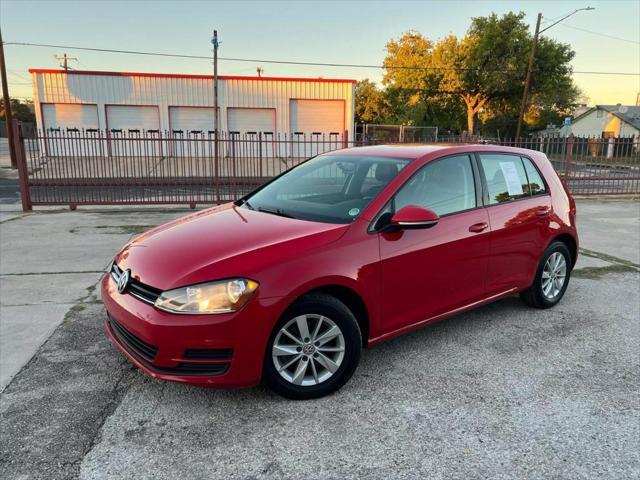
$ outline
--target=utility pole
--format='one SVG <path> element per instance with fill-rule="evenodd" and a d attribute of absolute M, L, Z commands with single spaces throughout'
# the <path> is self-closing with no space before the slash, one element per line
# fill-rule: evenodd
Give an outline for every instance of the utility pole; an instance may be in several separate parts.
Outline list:
<path fill-rule="evenodd" d="M 14 141 L 12 116 L 11 105 L 9 94 L 5 60 L 4 53 L 4 44 L 2 41 L 1 29 L 0 31 L 0 70 L 2 87 L 5 122 L 6 127 L 10 158 L 12 168 L 17 168 L 17 162 Z"/>
<path fill-rule="evenodd" d="M 540 30 L 540 25 L 542 17 L 542 13 L 538 14 L 535 32 L 532 45 L 522 99 L 519 114 L 516 132 L 516 142 L 518 142 L 521 134 L 521 130 L 524 114 L 527 106 L 530 84 L 534 61 L 539 35 L 544 32 L 573 15 L 581 11 L 586 11 L 595 10 L 594 7 L 587 6 L 587 7 L 577 9 L 573 11 Z"/>
<path fill-rule="evenodd" d="M 212 42 L 214 49 L 214 76 L 213 80 L 214 84 L 214 123 L 215 121 L 214 130 L 214 141 L 215 161 L 217 166 L 218 161 L 219 147 L 218 135 L 219 131 L 219 124 L 218 101 L 218 50 L 219 44 L 217 34 L 217 30 L 214 30 L 213 35 Z"/>
<path fill-rule="evenodd" d="M 64 62 L 60 65 L 65 71 L 69 70 L 68 61 L 69 60 L 73 60 L 78 61 L 78 59 L 74 57 L 68 57 L 66 53 L 62 54 L 64 56 L 54 55 L 54 59 L 58 60 L 62 60 Z"/>
<path fill-rule="evenodd" d="M 518 142 L 521 135 L 521 130 L 524 114 L 526 109 L 531 78 L 535 55 L 540 29 L 540 25 L 542 17 L 542 13 L 539 13 L 537 17 L 536 27 L 531 50 L 524 88 L 519 114 L 516 132 L 516 142 Z"/>

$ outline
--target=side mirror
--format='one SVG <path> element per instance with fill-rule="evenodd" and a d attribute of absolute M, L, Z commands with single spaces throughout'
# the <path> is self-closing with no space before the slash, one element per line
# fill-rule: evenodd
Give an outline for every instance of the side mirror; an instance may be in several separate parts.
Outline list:
<path fill-rule="evenodd" d="M 431 210 L 416 206 L 410 205 L 404 207 L 399 210 L 392 216 L 390 225 L 394 230 L 411 229 L 424 229 L 433 227 L 439 222 L 439 216 Z"/>

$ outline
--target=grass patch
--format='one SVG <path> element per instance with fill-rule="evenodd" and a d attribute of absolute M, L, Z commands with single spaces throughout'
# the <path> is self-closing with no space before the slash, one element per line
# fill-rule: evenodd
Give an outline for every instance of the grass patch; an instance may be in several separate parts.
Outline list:
<path fill-rule="evenodd" d="M 579 253 L 586 256 L 599 259 L 605 261 L 616 264 L 629 267 L 635 267 L 636 269 L 640 269 L 640 265 L 627 260 L 603 253 L 583 248 L 579 248 Z"/>
<path fill-rule="evenodd" d="M 69 233 L 78 233 L 82 229 L 86 229 L 95 228 L 101 230 L 105 234 L 116 234 L 131 235 L 140 234 L 146 232 L 157 225 L 100 225 L 93 227 L 83 227 L 73 228 L 69 230 Z"/>
<path fill-rule="evenodd" d="M 115 230 L 107 233 L 116 234 L 140 234 L 145 232 L 156 226 L 154 225 L 117 225 L 115 226 L 98 226 L 95 228 L 102 229 L 110 229 Z"/>
<path fill-rule="evenodd" d="M 575 278 L 598 279 L 607 274 L 616 273 L 638 273 L 638 269 L 630 266 L 617 264 L 613 264 L 605 267 L 587 267 L 576 269 L 574 269 L 571 275 Z"/>
<path fill-rule="evenodd" d="M 63 322 L 64 323 L 74 320 L 77 314 L 78 314 L 85 310 L 86 306 L 86 305 L 81 303 L 73 306 L 68 310 L 64 317 Z"/>
<path fill-rule="evenodd" d="M 129 234 L 140 234 L 145 232 L 155 227 L 155 225 L 129 225 L 125 226 L 122 226 L 118 227 L 121 231 L 122 233 Z"/>
<path fill-rule="evenodd" d="M 3 224 L 14 221 L 19 220 L 30 214 L 26 213 L 22 213 L 14 217 L 10 218 L 0 221 L 0 224 Z"/>

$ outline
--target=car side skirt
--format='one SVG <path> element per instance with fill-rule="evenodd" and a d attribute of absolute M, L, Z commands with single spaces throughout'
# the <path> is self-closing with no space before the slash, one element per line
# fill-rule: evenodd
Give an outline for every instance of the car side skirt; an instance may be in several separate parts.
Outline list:
<path fill-rule="evenodd" d="M 412 331 L 420 328 L 426 325 L 440 321 L 455 315 L 498 300 L 509 296 L 521 289 L 514 287 L 481 300 L 473 302 L 449 311 L 400 328 L 383 334 L 377 337 L 368 339 L 368 346 L 372 346 L 376 344 L 381 343 L 389 339 Z"/>

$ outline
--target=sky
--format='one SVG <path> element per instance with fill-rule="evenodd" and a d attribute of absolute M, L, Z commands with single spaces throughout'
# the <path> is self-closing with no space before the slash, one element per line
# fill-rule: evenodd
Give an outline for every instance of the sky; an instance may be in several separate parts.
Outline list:
<path fill-rule="evenodd" d="M 537 12 L 543 13 L 543 27 L 578 8 L 595 7 L 594 11 L 581 11 L 543 34 L 571 45 L 577 54 L 572 64 L 575 71 L 640 72 L 640 0 L 620 0 L 442 1 L 332 1 L 167 1 L 32 1 L 0 0 L 0 25 L 4 42 L 23 42 L 210 56 L 212 30 L 217 28 L 220 42 L 220 75 L 255 75 L 257 66 L 263 67 L 265 76 L 293 76 L 382 80 L 383 70 L 378 68 L 279 65 L 255 61 L 245 62 L 227 61 L 223 57 L 380 65 L 385 55 L 385 43 L 411 28 L 434 40 L 449 34 L 464 35 L 472 17 L 523 10 L 533 33 Z M 182 59 L 81 51 L 67 49 L 4 45 L 12 97 L 33 97 L 29 68 L 58 68 L 54 55 L 66 53 L 79 60 L 70 62 L 71 68 L 93 70 L 212 74 L 212 61 L 205 59 Z M 586 96 L 589 104 L 635 104 L 640 88 L 640 76 L 577 74 L 573 78 Z"/>

